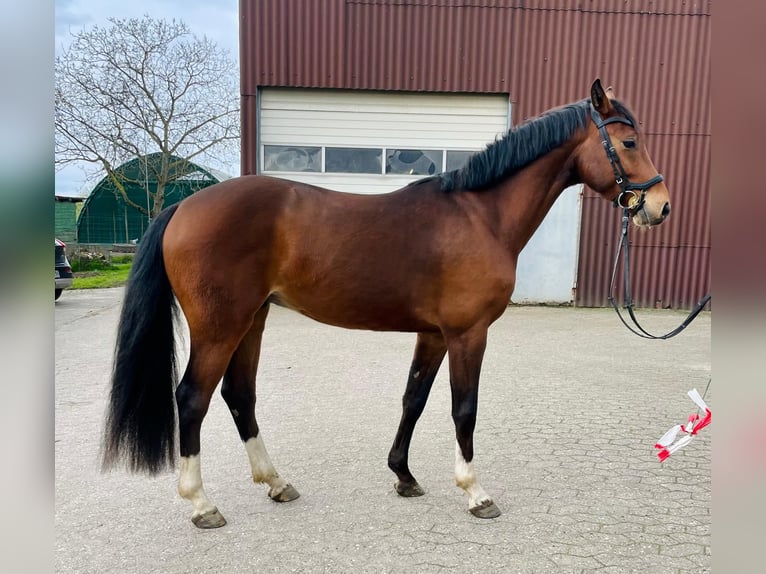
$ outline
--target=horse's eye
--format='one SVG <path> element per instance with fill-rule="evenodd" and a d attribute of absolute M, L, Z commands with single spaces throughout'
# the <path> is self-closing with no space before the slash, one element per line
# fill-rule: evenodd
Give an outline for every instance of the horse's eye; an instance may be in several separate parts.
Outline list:
<path fill-rule="evenodd" d="M 625 148 L 630 149 L 634 149 L 636 146 L 636 142 L 633 140 L 626 140 L 622 142 Z"/>

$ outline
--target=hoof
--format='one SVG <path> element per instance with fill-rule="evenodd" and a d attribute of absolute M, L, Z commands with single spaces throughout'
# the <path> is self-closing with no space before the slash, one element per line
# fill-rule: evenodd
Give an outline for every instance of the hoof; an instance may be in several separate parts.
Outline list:
<path fill-rule="evenodd" d="M 193 516 L 192 519 L 193 524 L 199 528 L 204 529 L 209 529 L 223 527 L 226 523 L 226 521 L 217 508 L 213 508 L 213 509 L 202 514 Z"/>
<path fill-rule="evenodd" d="M 289 484 L 284 487 L 282 491 L 275 495 L 269 493 L 269 497 L 276 502 L 288 502 L 299 498 L 300 494 L 292 485 Z"/>
<path fill-rule="evenodd" d="M 394 486 L 396 491 L 400 496 L 405 497 L 415 497 L 422 496 L 426 493 L 420 486 L 417 482 L 409 483 L 405 483 L 401 481 L 397 481 Z"/>
<path fill-rule="evenodd" d="M 470 513 L 479 518 L 488 519 L 497 517 L 501 515 L 501 511 L 499 509 L 492 500 L 488 500 L 472 508 L 469 508 Z"/>

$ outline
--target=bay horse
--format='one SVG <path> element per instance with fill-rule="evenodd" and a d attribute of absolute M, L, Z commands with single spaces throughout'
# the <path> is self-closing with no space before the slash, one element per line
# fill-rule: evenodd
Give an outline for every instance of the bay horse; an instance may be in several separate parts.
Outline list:
<path fill-rule="evenodd" d="M 214 391 L 222 378 L 221 390 L 249 458 L 254 482 L 267 484 L 269 498 L 279 502 L 292 501 L 300 495 L 273 467 L 255 418 L 256 378 L 262 335 L 270 305 L 281 305 L 327 324 L 353 329 L 416 332 L 417 340 L 402 402 L 402 415 L 387 463 L 396 476 L 395 491 L 405 498 L 425 494 L 408 467 L 408 452 L 412 435 L 442 361 L 447 354 L 456 440 L 455 482 L 467 493 L 469 512 L 480 518 L 495 518 L 501 512 L 480 485 L 474 465 L 473 433 L 476 420 L 479 377 L 489 327 L 507 308 L 514 288 L 517 257 L 563 189 L 582 182 L 605 198 L 626 207 L 635 226 L 659 225 L 670 214 L 669 191 L 650 159 L 633 113 L 596 79 L 589 98 L 550 110 L 520 125 L 469 158 L 464 168 L 427 177 L 390 193 L 375 195 L 341 193 L 273 177 L 243 176 L 213 185 L 164 210 L 152 223 L 140 243 L 126 289 L 118 328 L 102 452 L 103 469 L 125 462 L 129 470 L 156 473 L 176 463 L 176 404 L 179 429 L 180 473 L 178 492 L 193 505 L 192 523 L 201 528 L 221 527 L 226 521 L 204 491 L 200 463 L 200 429 Z M 188 323 L 191 352 L 186 369 L 177 387 L 174 331 L 179 305 Z"/>

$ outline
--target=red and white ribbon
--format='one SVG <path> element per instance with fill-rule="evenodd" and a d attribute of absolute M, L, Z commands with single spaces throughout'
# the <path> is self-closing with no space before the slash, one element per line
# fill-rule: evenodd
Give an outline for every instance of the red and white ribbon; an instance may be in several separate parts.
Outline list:
<path fill-rule="evenodd" d="M 661 463 L 675 452 L 686 446 L 699 431 L 711 422 L 712 414 L 710 410 L 696 389 L 693 389 L 686 394 L 696 403 L 703 415 L 696 413 L 690 414 L 685 425 L 677 425 L 668 430 L 657 442 L 654 447 L 660 450 L 657 455 Z M 677 437 L 682 432 L 681 438 Z"/>

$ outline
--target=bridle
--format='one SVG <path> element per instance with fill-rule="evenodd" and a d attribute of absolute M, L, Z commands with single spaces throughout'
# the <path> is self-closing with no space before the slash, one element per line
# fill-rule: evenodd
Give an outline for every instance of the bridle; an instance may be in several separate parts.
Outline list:
<path fill-rule="evenodd" d="M 621 116 L 608 118 L 604 120 L 591 104 L 590 110 L 592 119 L 599 130 L 603 145 L 612 168 L 616 182 L 620 189 L 620 193 L 613 203 L 615 207 L 622 207 L 622 218 L 621 233 L 611 277 L 608 299 L 620 319 L 629 331 L 643 338 L 652 339 L 668 339 L 680 333 L 691 323 L 711 299 L 710 293 L 703 297 L 680 325 L 671 331 L 663 335 L 654 335 L 646 331 L 639 323 L 634 313 L 630 287 L 629 246 L 628 230 L 631 211 L 636 212 L 643 207 L 647 190 L 664 179 L 661 173 L 642 183 L 631 183 L 622 166 L 616 151 L 606 130 L 605 126 L 611 123 L 619 122 L 635 127 L 629 119 Z M 613 295 L 616 279 L 616 273 L 621 250 L 624 250 L 624 275 L 625 293 L 624 306 L 637 330 L 630 326 L 621 313 Z M 640 191 L 640 195 L 635 192 Z"/>
<path fill-rule="evenodd" d="M 625 172 L 615 148 L 606 129 L 606 125 L 613 123 L 622 123 L 636 128 L 631 120 L 623 116 L 617 116 L 603 119 L 591 103 L 590 108 L 591 116 L 600 134 L 603 146 L 615 177 L 615 181 L 620 188 L 620 192 L 613 202 L 615 206 L 632 209 L 636 212 L 643 207 L 646 193 L 648 189 L 664 180 L 663 176 L 659 174 L 642 183 L 632 183 Z M 635 192 L 640 191 L 640 195 Z"/>

